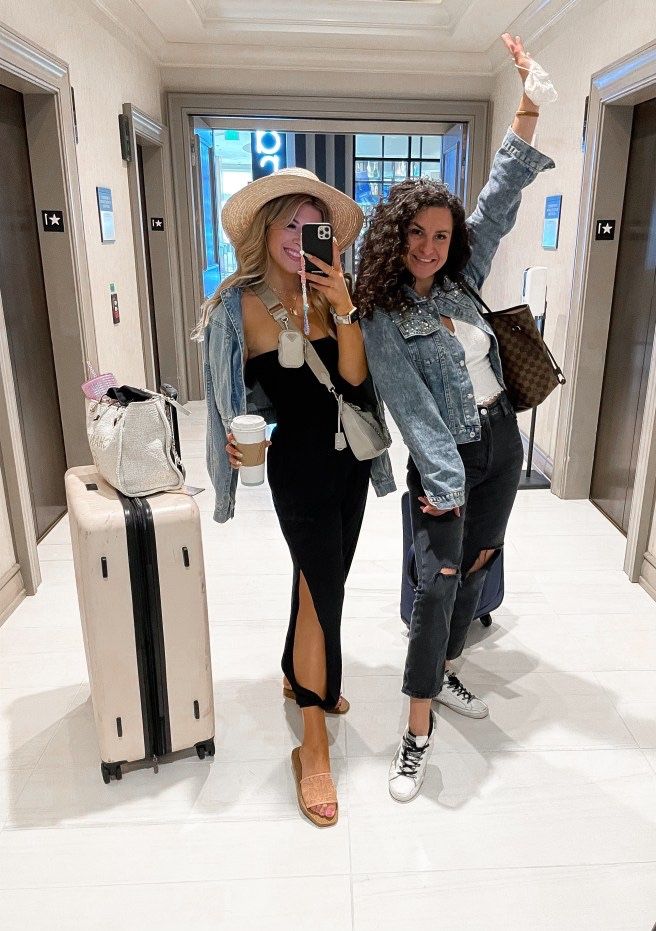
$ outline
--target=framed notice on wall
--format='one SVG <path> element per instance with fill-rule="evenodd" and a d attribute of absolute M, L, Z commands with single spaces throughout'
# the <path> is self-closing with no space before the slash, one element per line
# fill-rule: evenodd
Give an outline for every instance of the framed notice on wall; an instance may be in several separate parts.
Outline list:
<path fill-rule="evenodd" d="M 545 199 L 545 206 L 543 226 L 542 247 L 549 250 L 554 250 L 558 249 L 559 230 L 562 200 L 562 194 L 547 196 Z"/>
<path fill-rule="evenodd" d="M 115 242 L 115 228 L 112 198 L 112 193 L 110 188 L 102 187 L 96 187 L 101 236 L 101 242 Z"/>

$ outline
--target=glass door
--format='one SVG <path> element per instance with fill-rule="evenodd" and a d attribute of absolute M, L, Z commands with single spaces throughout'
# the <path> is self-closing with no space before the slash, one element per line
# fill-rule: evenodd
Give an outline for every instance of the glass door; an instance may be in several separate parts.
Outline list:
<path fill-rule="evenodd" d="M 415 133 L 412 123 L 400 124 L 399 128 L 410 132 L 313 132 L 291 120 L 272 130 L 261 121 L 244 130 L 243 121 L 203 118 L 196 130 L 196 214 L 203 297 L 207 299 L 236 268 L 235 253 L 225 234 L 220 221 L 221 210 L 228 198 L 253 180 L 280 168 L 298 166 L 308 168 L 322 180 L 353 196 L 368 217 L 379 200 L 387 198 L 393 185 L 407 178 L 427 177 L 443 181 L 456 193 L 462 197 L 462 167 L 466 149 L 466 123 L 419 124 Z M 359 241 L 344 259 L 346 270 L 353 271 Z M 357 128 L 365 128 L 367 123 L 359 123 Z"/>

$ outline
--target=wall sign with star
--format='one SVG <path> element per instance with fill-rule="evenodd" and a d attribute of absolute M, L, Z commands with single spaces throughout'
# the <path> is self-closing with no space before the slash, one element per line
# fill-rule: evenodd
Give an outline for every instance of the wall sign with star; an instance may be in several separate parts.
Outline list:
<path fill-rule="evenodd" d="M 595 228 L 595 240 L 610 241 L 614 240 L 616 223 L 616 220 L 605 220 L 601 219 L 596 221 Z"/>
<path fill-rule="evenodd" d="M 164 231 L 164 217 L 151 217 L 151 231 Z"/>
<path fill-rule="evenodd" d="M 43 228 L 45 232 L 64 232 L 64 220 L 63 211 L 59 210 L 42 210 L 41 212 Z"/>

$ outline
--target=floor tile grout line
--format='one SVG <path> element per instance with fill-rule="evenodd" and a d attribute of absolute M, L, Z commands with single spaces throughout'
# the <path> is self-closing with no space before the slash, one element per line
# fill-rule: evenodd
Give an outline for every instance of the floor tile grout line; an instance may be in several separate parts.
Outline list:
<path fill-rule="evenodd" d="M 562 863 L 534 864 L 515 866 L 487 866 L 435 869 L 364 871 L 351 874 L 355 880 L 366 877 L 383 878 L 389 876 L 407 876 L 458 873 L 476 873 L 534 871 L 553 871 L 565 869 L 577 870 L 656 865 L 656 859 L 637 860 L 633 859 L 624 861 L 609 861 L 589 863 Z M 131 882 L 83 883 L 72 885 L 63 884 L 44 886 L 0 886 L 0 897 L 3 892 L 71 890 L 89 888 L 97 889 L 166 885 L 176 886 L 203 885 L 227 883 L 244 883 L 256 880 L 280 881 L 300 879 L 325 879 L 329 876 L 325 873 L 289 876 L 289 875 L 274 876 L 263 874 L 214 880 L 178 879 L 165 882 L 155 880 L 137 883 Z M 348 878 L 348 873 L 333 873 L 328 878 Z"/>

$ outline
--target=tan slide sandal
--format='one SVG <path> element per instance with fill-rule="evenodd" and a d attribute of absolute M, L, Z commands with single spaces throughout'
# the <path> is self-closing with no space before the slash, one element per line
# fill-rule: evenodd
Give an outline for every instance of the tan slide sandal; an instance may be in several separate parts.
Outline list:
<path fill-rule="evenodd" d="M 319 827 L 331 826 L 337 823 L 338 817 L 338 806 L 336 789 L 331 773 L 318 774 L 303 778 L 299 746 L 292 751 L 291 757 L 292 769 L 295 781 L 298 803 L 302 813 L 314 824 Z M 335 812 L 331 820 L 309 809 L 318 805 L 336 804 Z"/>
<path fill-rule="evenodd" d="M 337 705 L 332 709 L 325 712 L 326 714 L 335 715 L 344 715 L 350 710 L 350 704 L 346 698 L 340 695 Z M 290 688 L 283 687 L 283 696 L 287 699 L 295 701 L 296 697 L 294 691 Z"/>

